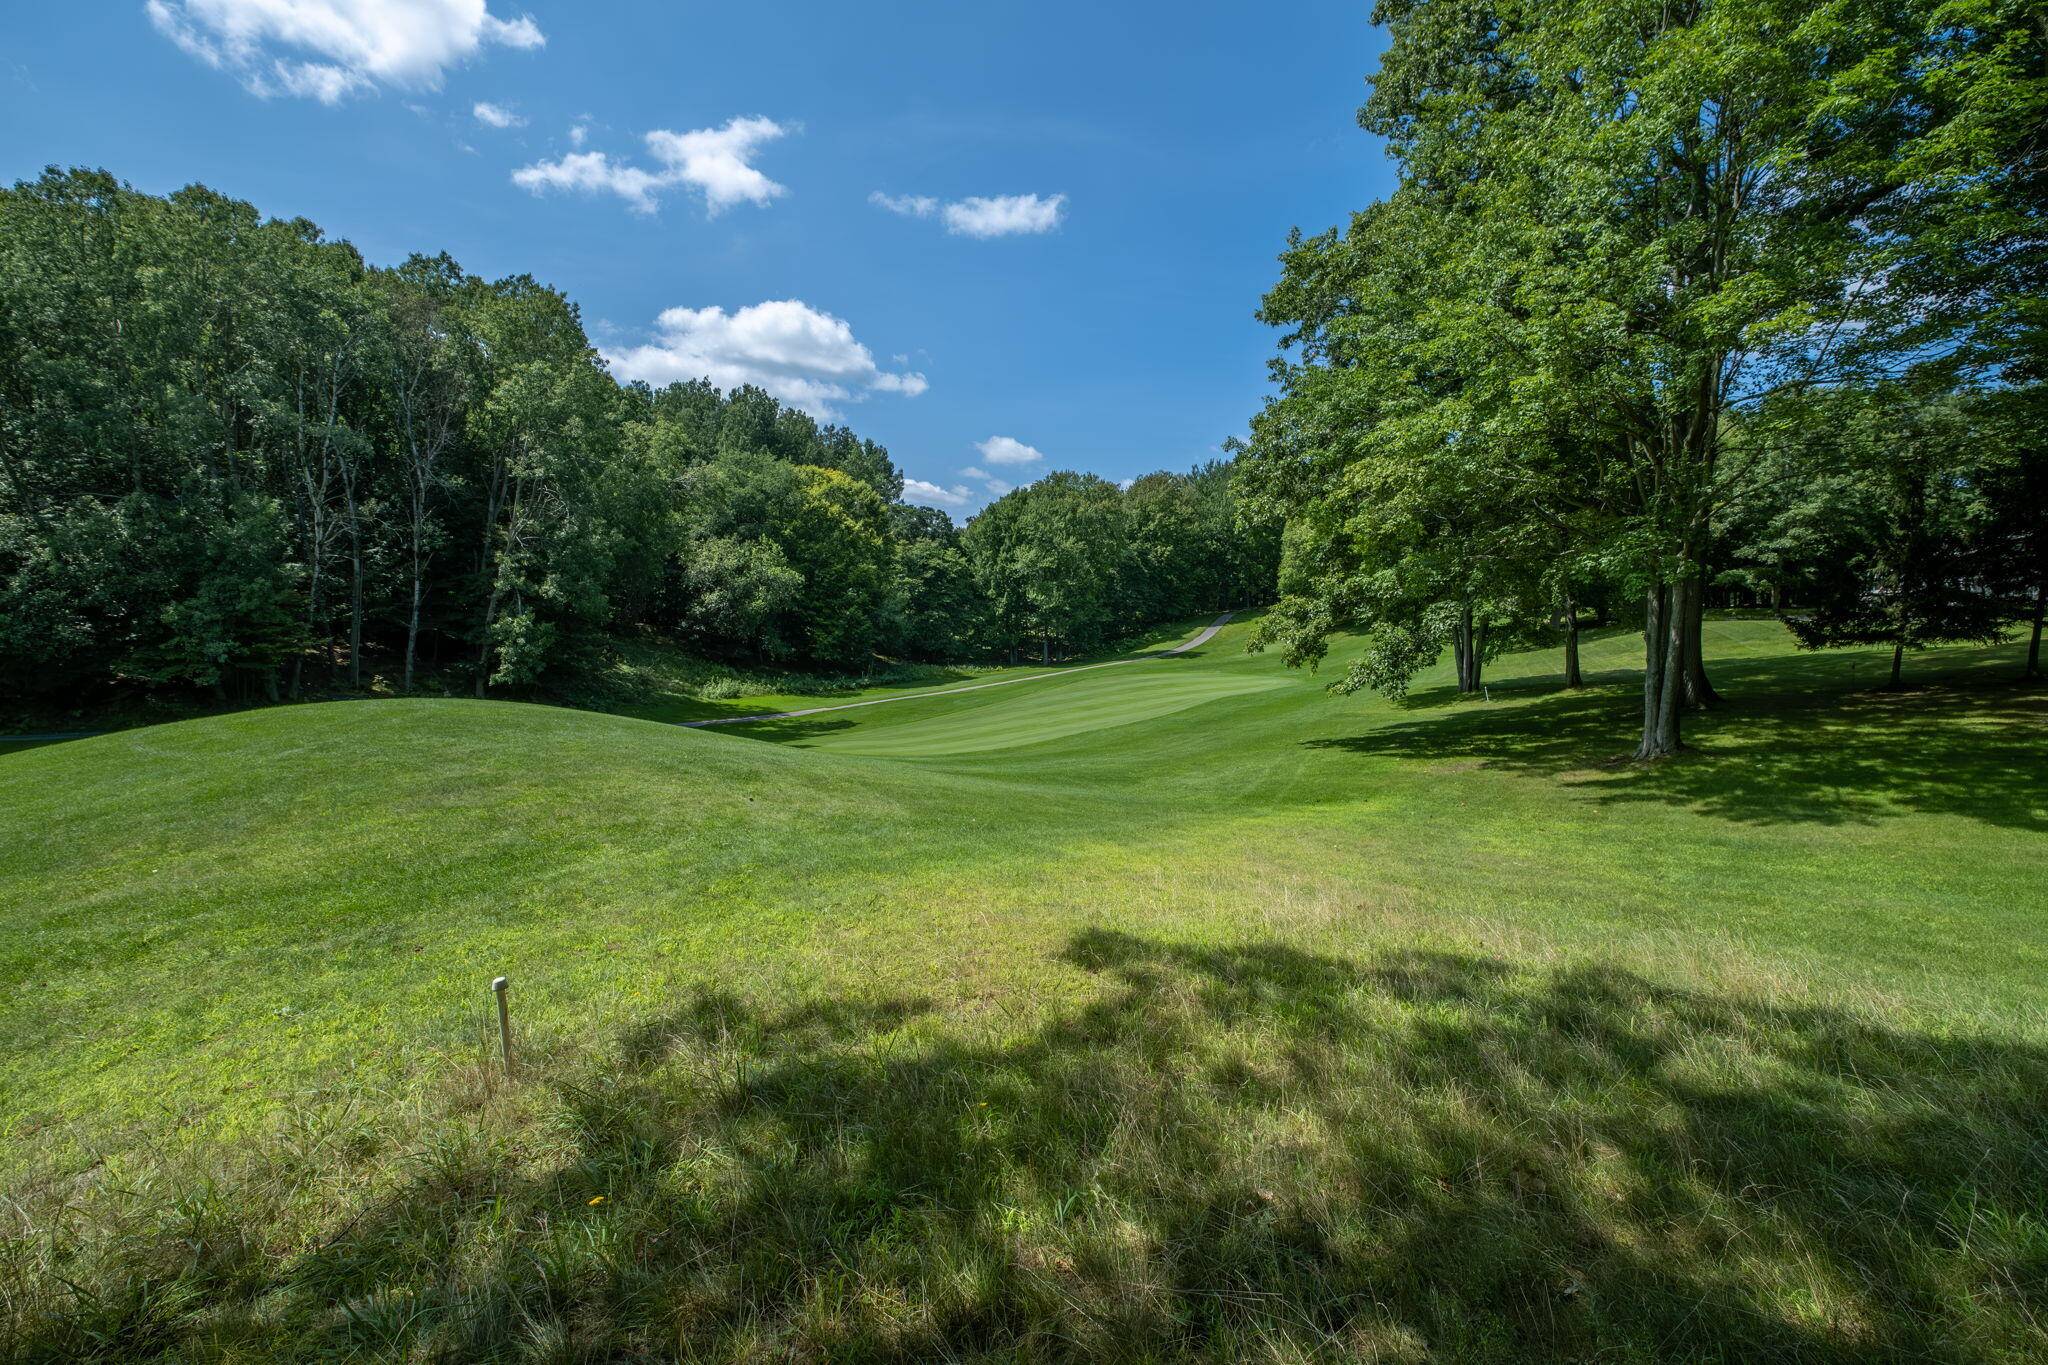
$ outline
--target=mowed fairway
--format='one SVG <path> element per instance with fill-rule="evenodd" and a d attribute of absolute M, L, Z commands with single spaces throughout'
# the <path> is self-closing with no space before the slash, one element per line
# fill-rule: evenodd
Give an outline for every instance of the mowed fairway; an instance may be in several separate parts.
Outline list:
<path fill-rule="evenodd" d="M 2048 700 L 2012 685 L 2016 648 L 1942 650 L 1910 661 L 1911 690 L 1885 693 L 1879 651 L 1797 654 L 1773 621 L 1711 621 L 1706 654 L 1730 705 L 1692 725 L 1693 755 L 1649 769 L 1628 764 L 1640 639 L 1623 629 L 1587 644 L 1588 689 L 1562 694 L 1552 652 L 1493 664 L 1488 701 L 1457 699 L 1441 666 L 1403 703 L 1329 696 L 1317 678 L 1243 652 L 1245 621 L 1195 651 L 978 692 L 711 730 L 514 703 L 421 700 L 278 708 L 0 754 L 0 1166 L 12 1221 L 0 1236 L 0 1357 L 706 1357 L 1743 1358 L 2025 1360 L 2048 1351 Z M 521 1077 L 492 1079 L 486 982 L 510 974 Z"/>
<path fill-rule="evenodd" d="M 937 757 L 1043 744 L 1103 730 L 1154 721 L 1206 703 L 1287 686 L 1286 680 L 1241 671 L 1199 670 L 1179 661 L 1145 660 L 1131 664 L 1131 674 L 1098 670 L 1037 685 L 1021 684 L 1017 694 L 982 698 L 954 696 L 892 706 L 889 713 L 840 730 L 825 728 L 800 743 L 838 753 L 906 758 Z"/>

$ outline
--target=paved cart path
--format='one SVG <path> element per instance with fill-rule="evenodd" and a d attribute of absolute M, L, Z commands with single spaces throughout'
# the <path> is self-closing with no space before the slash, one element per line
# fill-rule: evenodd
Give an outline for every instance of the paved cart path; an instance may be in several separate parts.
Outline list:
<path fill-rule="evenodd" d="M 978 691 L 1067 676 L 1084 671 L 1124 665 L 1186 653 L 1208 642 L 1230 621 L 1235 612 L 1225 612 L 1212 623 L 1186 642 L 1167 649 L 1151 651 L 1125 658 L 1038 674 L 958 687 L 790 711 L 708 719 L 679 723 L 689 728 L 695 728 L 797 718 L 832 712 Z"/>

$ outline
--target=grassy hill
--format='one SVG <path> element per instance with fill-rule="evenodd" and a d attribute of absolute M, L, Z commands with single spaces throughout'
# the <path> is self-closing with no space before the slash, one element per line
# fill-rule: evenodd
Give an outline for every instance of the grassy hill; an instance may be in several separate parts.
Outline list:
<path fill-rule="evenodd" d="M 1914 689 L 1889 694 L 1877 651 L 1796 655 L 1775 622 L 1712 621 L 1706 654 L 1731 705 L 1693 725 L 1694 755 L 1650 769 L 1627 764 L 1639 638 L 1623 631 L 1588 644 L 1589 689 L 1561 694 L 1553 654 L 1501 660 L 1484 701 L 1458 699 L 1439 669 L 1403 704 L 1343 698 L 1243 647 L 1243 624 L 1194 652 L 988 690 L 713 730 L 513 703 L 375 701 L 246 712 L 0 756 L 0 1177 L 18 1216 L 0 1244 L 0 1356 L 401 1354 L 516 1357 L 1178 1354 L 1481 1359 L 1553 1354 L 1854 1357 L 1906 1349 L 1945 1359 L 2019 1359 L 2048 1350 L 2048 1018 L 2048 699 L 2010 686 L 2015 650 L 1949 650 L 1914 661 Z M 492 1079 L 486 982 L 510 974 L 521 1076 Z"/>

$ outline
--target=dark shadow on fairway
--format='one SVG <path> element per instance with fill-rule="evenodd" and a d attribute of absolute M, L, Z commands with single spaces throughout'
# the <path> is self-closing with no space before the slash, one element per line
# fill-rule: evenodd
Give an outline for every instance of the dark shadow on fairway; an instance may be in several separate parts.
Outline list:
<path fill-rule="evenodd" d="M 78 732 L 48 733 L 16 736 L 0 736 L 0 758 L 12 754 L 93 737 L 104 732 L 100 731 L 80 731 Z"/>
<path fill-rule="evenodd" d="M 2048 692 L 2010 682 L 2010 650 L 1957 651 L 1939 676 L 1899 691 L 1856 685 L 1856 658 L 1822 655 L 1723 662 L 1713 669 L 1727 704 L 1709 713 L 1688 716 L 1686 738 L 1693 751 L 1672 762 L 1644 766 L 1618 761 L 1632 745 L 1638 698 L 1627 689 L 1604 687 L 1537 697 L 1512 707 L 1473 706 L 1422 719 L 1388 723 L 1354 736 L 1307 741 L 1311 747 L 1423 760 L 1474 759 L 1484 768 L 1556 778 L 1564 792 L 1603 803 L 1663 802 L 1740 823 L 1871 823 L 1902 812 L 1958 815 L 2006 828 L 2048 832 Z"/>
<path fill-rule="evenodd" d="M 857 722 L 842 715 L 827 715 L 756 721 L 711 727 L 713 732 L 780 744 L 799 742 L 838 731 L 854 728 Z"/>
<path fill-rule="evenodd" d="M 872 1000 L 768 1008 L 731 995 L 701 994 L 627 1031 L 610 1060 L 527 1082 L 550 1089 L 568 1151 L 536 1168 L 477 1125 L 451 1124 L 377 1201 L 277 1269 L 256 1230 L 233 1238 L 231 1190 L 170 1218 L 132 1265 L 99 1268 L 63 1318 L 30 1319 L 24 1359 L 219 1351 L 388 1358 L 1213 1359 L 2018 1360 L 2048 1349 L 2048 1052 L 2007 1042 L 1898 1032 L 1845 1012 L 1671 988 L 1595 962 L 1527 972 L 1488 957 L 1414 951 L 1355 961 L 1271 943 L 1195 948 L 1097 930 L 1074 938 L 1065 958 L 1099 982 L 1096 1002 L 1013 1040 L 968 1037 L 921 1022 L 925 1001 Z"/>

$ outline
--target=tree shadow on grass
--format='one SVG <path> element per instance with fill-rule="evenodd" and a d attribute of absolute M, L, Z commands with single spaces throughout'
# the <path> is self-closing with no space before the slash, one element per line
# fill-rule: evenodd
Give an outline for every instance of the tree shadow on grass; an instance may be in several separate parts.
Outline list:
<path fill-rule="evenodd" d="M 1852 686 L 1846 660 L 1826 655 L 1728 661 L 1714 670 L 1727 704 L 1686 718 L 1687 753 L 1673 761 L 1645 766 L 1621 761 L 1632 741 L 1638 698 L 1622 689 L 1599 688 L 1535 698 L 1514 707 L 1479 707 L 1378 726 L 1355 736 L 1307 741 L 1308 746 L 1370 755 L 1475 761 L 1485 769 L 1555 778 L 1570 794 L 1605 804 L 1663 802 L 1740 823 L 1871 823 L 1902 813 L 1958 815 L 2006 828 L 2048 832 L 2048 692 L 2011 683 L 1997 651 L 1983 651 L 1927 682 L 1898 691 Z"/>
<path fill-rule="evenodd" d="M 2048 1349 L 2048 1054 L 2031 1045 L 1904 1033 L 1848 1012 L 1671 988 L 1597 963 L 1525 970 L 1489 957 L 1406 951 L 1358 961 L 1274 944 L 1196 948 L 1096 930 L 1071 941 L 1067 962 L 1099 979 L 1096 1002 L 1013 1038 L 967 1037 L 924 1018 L 924 1001 L 836 1001 L 777 1010 L 731 995 L 701 994 L 629 1030 L 608 1062 L 533 1080 L 563 1138 L 544 1161 L 518 1154 L 483 1126 L 452 1131 L 411 1162 L 398 1186 L 276 1277 L 218 1275 L 175 1316 L 115 1342 L 177 1354 L 225 1344 L 270 1354 L 469 1359 L 1547 1359 L 2018 1360 Z M 57 1358 L 83 1338 L 52 1320 L 27 1354 Z"/>

